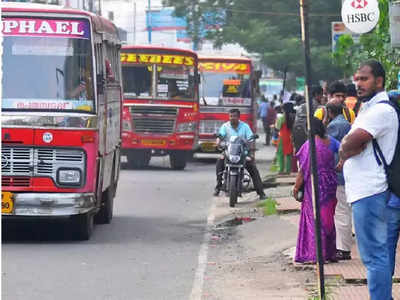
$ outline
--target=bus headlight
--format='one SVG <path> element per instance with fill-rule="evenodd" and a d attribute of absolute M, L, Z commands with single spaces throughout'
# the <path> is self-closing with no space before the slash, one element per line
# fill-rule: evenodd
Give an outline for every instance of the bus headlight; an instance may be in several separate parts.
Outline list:
<path fill-rule="evenodd" d="M 177 128 L 177 132 L 194 132 L 196 127 L 196 123 L 194 122 L 186 122 L 178 124 Z"/>
<path fill-rule="evenodd" d="M 68 169 L 64 168 L 66 169 L 59 169 L 58 171 L 57 178 L 57 182 L 62 185 L 80 185 L 81 183 L 81 171 L 78 169 Z"/>

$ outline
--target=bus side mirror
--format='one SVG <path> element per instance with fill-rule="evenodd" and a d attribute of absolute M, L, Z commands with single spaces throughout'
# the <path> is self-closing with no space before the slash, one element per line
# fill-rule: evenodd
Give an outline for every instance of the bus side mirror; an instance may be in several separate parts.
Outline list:
<path fill-rule="evenodd" d="M 96 78 L 97 84 L 97 90 L 98 94 L 104 94 L 104 90 L 105 80 L 103 74 L 97 74 Z"/>
<path fill-rule="evenodd" d="M 255 71 L 255 76 L 257 79 L 257 80 L 261 78 L 262 74 L 262 70 L 259 70 Z"/>

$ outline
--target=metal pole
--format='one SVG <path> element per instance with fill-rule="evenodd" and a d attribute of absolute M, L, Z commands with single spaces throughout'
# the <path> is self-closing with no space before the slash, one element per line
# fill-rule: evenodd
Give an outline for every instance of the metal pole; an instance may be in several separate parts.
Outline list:
<path fill-rule="evenodd" d="M 150 45 L 152 42 L 152 26 L 151 22 L 152 24 L 151 15 L 151 0 L 148 0 L 148 41 Z"/>
<path fill-rule="evenodd" d="M 196 51 L 198 50 L 199 46 L 199 29 L 198 10 L 198 4 L 197 0 L 196 1 L 192 1 L 192 16 L 193 34 L 193 50 Z"/>
<path fill-rule="evenodd" d="M 309 134 L 310 156 L 312 172 L 312 188 L 314 212 L 315 234 L 316 245 L 317 267 L 317 271 L 319 294 L 321 300 L 325 300 L 324 271 L 324 261 L 322 253 L 321 240 L 321 230 L 320 226 L 321 222 L 320 217 L 319 191 L 318 178 L 316 152 L 315 137 L 311 122 L 313 114 L 312 100 L 310 97 L 311 75 L 310 50 L 308 14 L 308 0 L 300 0 L 300 10 L 301 24 L 302 40 L 304 51 L 306 85 L 305 86 L 305 97 L 307 105 L 307 118 Z"/>
<path fill-rule="evenodd" d="M 284 75 L 282 89 L 280 94 L 280 98 L 279 100 L 282 104 L 285 88 L 286 88 L 286 84 L 287 76 L 288 66 L 285 66 L 284 71 Z"/>
<path fill-rule="evenodd" d="M 134 17 L 132 18 L 134 18 L 133 22 L 134 20 L 133 27 L 133 43 L 135 46 L 136 42 L 136 11 L 137 13 L 136 6 L 136 0 L 134 3 Z"/>

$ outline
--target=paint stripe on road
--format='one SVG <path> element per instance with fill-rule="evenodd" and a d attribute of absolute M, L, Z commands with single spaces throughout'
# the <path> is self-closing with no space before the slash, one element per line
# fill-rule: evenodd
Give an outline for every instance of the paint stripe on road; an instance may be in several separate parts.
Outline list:
<path fill-rule="evenodd" d="M 201 247 L 199 252 L 198 259 L 198 264 L 195 275 L 191 293 L 190 300 L 200 300 L 202 299 L 204 280 L 204 276 L 206 271 L 208 256 L 209 243 L 211 239 L 211 228 L 214 224 L 215 217 L 216 203 L 215 199 L 212 199 L 212 205 L 211 205 L 207 220 L 206 230 Z"/>

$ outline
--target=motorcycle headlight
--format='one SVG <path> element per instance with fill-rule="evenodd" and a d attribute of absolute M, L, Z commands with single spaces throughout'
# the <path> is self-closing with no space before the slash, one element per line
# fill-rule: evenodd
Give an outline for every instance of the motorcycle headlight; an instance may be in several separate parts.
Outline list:
<path fill-rule="evenodd" d="M 57 175 L 57 182 L 62 185 L 80 185 L 81 183 L 81 171 L 78 169 L 59 169 Z"/>
<path fill-rule="evenodd" d="M 194 132 L 196 127 L 196 123 L 194 122 L 186 122 L 178 124 L 177 128 L 177 132 Z"/>
<path fill-rule="evenodd" d="M 229 158 L 230 162 L 234 163 L 238 163 L 240 160 L 240 156 L 238 155 L 230 155 Z"/>

